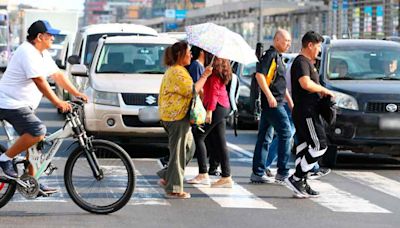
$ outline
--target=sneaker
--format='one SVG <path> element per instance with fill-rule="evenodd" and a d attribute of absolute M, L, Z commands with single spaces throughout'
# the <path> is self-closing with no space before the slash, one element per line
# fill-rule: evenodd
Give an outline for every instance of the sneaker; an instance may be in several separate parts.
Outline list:
<path fill-rule="evenodd" d="M 266 176 L 270 177 L 274 177 L 274 175 L 270 169 L 268 167 L 265 172 Z"/>
<path fill-rule="evenodd" d="M 306 185 L 304 179 L 300 179 L 299 181 L 294 180 L 293 175 L 286 179 L 285 178 L 285 182 L 289 188 L 293 190 L 295 194 L 294 196 L 298 198 L 308 198 L 309 196 L 306 190 Z"/>
<path fill-rule="evenodd" d="M 305 187 L 306 191 L 309 196 L 309 197 L 314 198 L 316 198 L 320 196 L 320 193 L 317 191 L 313 190 L 307 182 L 306 178 L 304 181 L 305 183 Z"/>
<path fill-rule="evenodd" d="M 331 171 L 331 169 L 327 168 L 321 168 L 323 167 L 319 168 L 316 172 L 309 172 L 308 175 L 308 179 L 309 179 L 313 180 L 318 179 L 329 174 Z"/>
<path fill-rule="evenodd" d="M 14 166 L 12 160 L 8 160 L 6 161 L 2 161 L 0 162 L 0 166 L 2 169 L 5 176 L 10 179 L 16 179 L 18 178 L 18 174 L 14 168 Z"/>
<path fill-rule="evenodd" d="M 257 175 L 253 173 L 252 172 L 250 179 L 251 182 L 254 183 L 272 183 L 273 181 L 274 180 L 270 178 L 266 175 L 265 174 L 261 176 Z"/>
<path fill-rule="evenodd" d="M 40 183 L 39 185 L 39 189 L 40 189 L 39 193 L 42 193 L 44 195 L 48 195 L 53 194 L 58 192 L 58 189 L 50 187 L 44 184 Z"/>
<path fill-rule="evenodd" d="M 277 173 L 275 176 L 275 184 L 282 185 L 286 185 L 285 180 L 287 177 L 288 179 L 288 175 L 282 175 Z"/>
<path fill-rule="evenodd" d="M 165 198 L 170 199 L 187 199 L 191 198 L 191 194 L 186 192 L 182 192 L 178 193 L 165 193 Z"/>
<path fill-rule="evenodd" d="M 200 174 L 198 175 L 192 179 L 187 180 L 186 183 L 191 184 L 210 185 L 211 181 L 210 183 L 210 177 L 209 179 L 208 174 L 200 175 Z"/>
<path fill-rule="evenodd" d="M 231 177 L 223 177 L 218 180 L 219 181 L 214 182 L 211 186 L 213 188 L 232 188 L 233 186 L 233 181 Z"/>

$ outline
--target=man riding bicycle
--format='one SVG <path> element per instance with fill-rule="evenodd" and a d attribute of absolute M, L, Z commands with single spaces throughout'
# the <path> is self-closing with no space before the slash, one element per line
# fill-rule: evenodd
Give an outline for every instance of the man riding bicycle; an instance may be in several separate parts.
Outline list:
<path fill-rule="evenodd" d="M 60 30 L 55 29 L 50 26 L 49 22 L 42 20 L 38 20 L 29 27 L 28 32 L 27 41 L 20 45 L 14 53 L 0 82 L 0 119 L 4 119 L 11 124 L 20 136 L 12 146 L 4 153 L 0 157 L 0 164 L 5 176 L 11 179 L 18 179 L 18 174 L 13 166 L 12 159 L 19 154 L 44 139 L 46 132 L 46 127 L 34 113 L 34 111 L 38 106 L 43 95 L 49 99 L 51 103 L 63 112 L 71 110 L 71 105 L 65 101 L 59 99 L 52 90 L 46 79 L 48 75 L 59 85 L 76 97 L 81 97 L 85 102 L 88 99 L 86 95 L 78 91 L 64 75 L 57 66 L 47 50 L 50 48 L 54 40 L 54 35 L 59 34 Z M 49 194 L 57 192 L 57 189 L 52 188 L 40 183 L 40 188 L 43 193 Z M 29 168 L 29 174 L 34 176 L 33 169 Z"/>

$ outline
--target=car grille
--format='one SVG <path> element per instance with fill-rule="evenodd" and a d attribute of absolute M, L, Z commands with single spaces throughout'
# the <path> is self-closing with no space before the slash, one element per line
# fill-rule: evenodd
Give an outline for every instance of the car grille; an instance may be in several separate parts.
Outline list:
<path fill-rule="evenodd" d="M 160 122 L 150 123 L 144 123 L 139 120 L 138 116 L 134 115 L 123 115 L 122 118 L 125 126 L 132 127 L 161 127 L 161 126 Z"/>
<path fill-rule="evenodd" d="M 158 94 L 148 94 L 130 93 L 122 93 L 122 97 L 125 104 L 128 105 L 132 105 L 151 106 L 157 106 L 158 104 Z"/>
<path fill-rule="evenodd" d="M 389 113 L 386 108 L 388 104 L 393 104 L 397 105 L 397 110 L 394 112 L 399 112 L 400 104 L 400 103 L 387 103 L 373 102 L 369 102 L 367 105 L 367 106 L 366 112 L 375 113 Z"/>

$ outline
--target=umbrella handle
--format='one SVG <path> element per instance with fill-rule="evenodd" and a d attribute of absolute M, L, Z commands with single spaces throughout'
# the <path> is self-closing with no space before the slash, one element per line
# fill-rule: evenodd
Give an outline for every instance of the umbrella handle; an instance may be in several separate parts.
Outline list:
<path fill-rule="evenodd" d="M 214 54 L 209 65 L 210 66 L 214 65 L 213 64 L 214 58 L 215 60 L 215 56 Z"/>

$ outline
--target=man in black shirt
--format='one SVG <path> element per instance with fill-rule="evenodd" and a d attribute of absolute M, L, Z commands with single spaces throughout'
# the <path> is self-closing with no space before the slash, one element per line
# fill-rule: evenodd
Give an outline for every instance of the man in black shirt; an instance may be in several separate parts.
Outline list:
<path fill-rule="evenodd" d="M 250 178 L 252 182 L 264 183 L 271 182 L 265 174 L 266 166 L 265 166 L 269 148 L 273 138 L 274 129 L 278 136 L 278 171 L 276 177 L 276 181 L 283 181 L 288 175 L 289 169 L 287 165 L 290 153 L 290 142 L 292 134 L 289 118 L 284 106 L 284 98 L 288 101 L 290 109 L 294 106 L 286 86 L 285 73 L 285 68 L 282 59 L 281 53 L 285 52 L 289 49 L 291 42 L 291 37 L 288 31 L 279 28 L 274 37 L 274 44 L 266 51 L 257 67 L 256 79 L 261 91 L 261 103 L 262 111 L 260 120 L 256 146 L 254 151 L 252 173 Z"/>
<path fill-rule="evenodd" d="M 317 197 L 319 193 L 311 189 L 306 180 L 307 173 L 312 169 L 317 161 L 325 152 L 327 148 L 327 142 L 324 127 L 321 121 L 318 107 L 318 103 L 321 97 L 328 96 L 335 97 L 331 91 L 320 85 L 318 72 L 313 63 L 321 50 L 321 42 L 323 42 L 323 37 L 319 34 L 313 31 L 309 31 L 302 37 L 302 49 L 299 55 L 294 61 L 291 68 L 292 95 L 294 103 L 294 106 L 292 115 L 295 126 L 299 144 L 296 149 L 296 162 L 295 160 L 296 169 L 294 174 L 285 180 L 286 184 L 295 192 L 295 196 L 301 198 Z"/>

